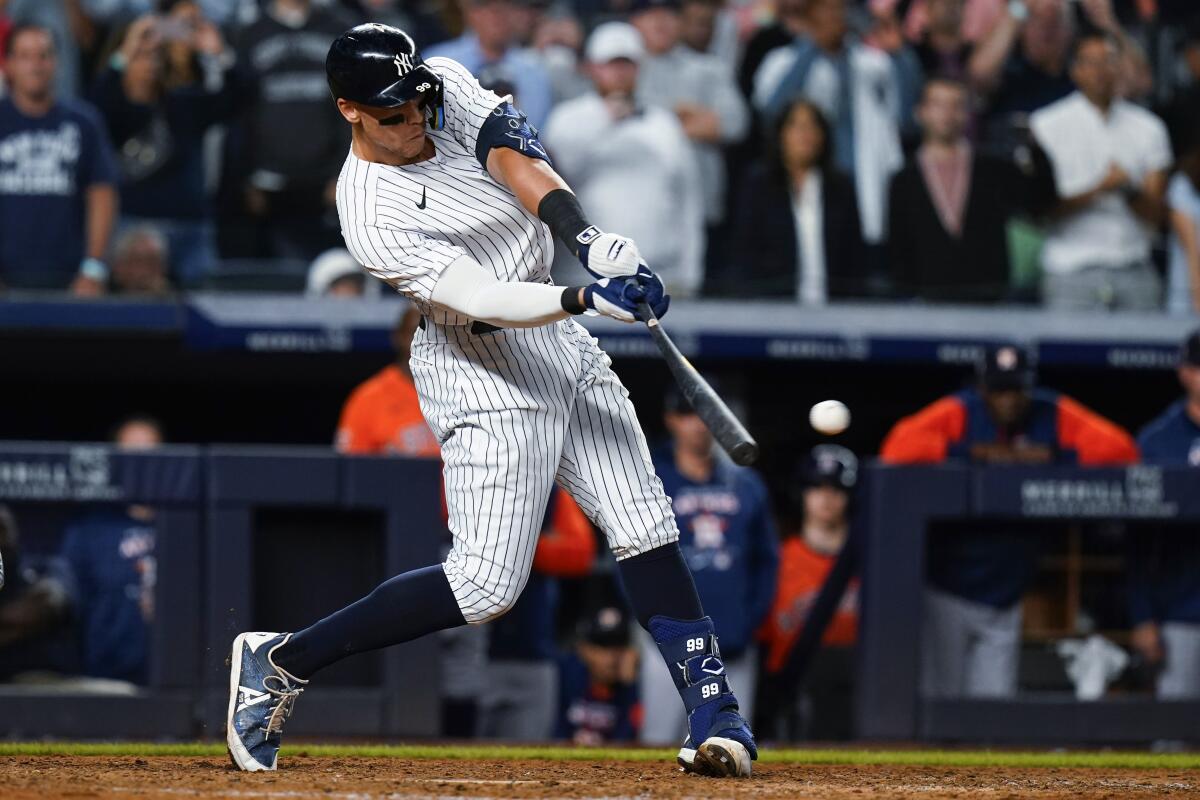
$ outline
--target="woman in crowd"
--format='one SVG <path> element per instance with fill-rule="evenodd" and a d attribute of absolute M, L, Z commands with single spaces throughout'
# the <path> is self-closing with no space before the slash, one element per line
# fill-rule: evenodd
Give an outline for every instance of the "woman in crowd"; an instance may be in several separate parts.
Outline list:
<path fill-rule="evenodd" d="M 746 297 L 789 297 L 808 305 L 821 305 L 830 299 L 864 293 L 863 248 L 857 202 L 852 180 L 832 167 L 830 127 L 818 107 L 801 98 L 793 102 L 778 119 L 766 162 L 754 165 L 745 173 L 735 210 L 735 251 L 741 261 L 725 276 L 717 276 L 721 294 Z"/>
<path fill-rule="evenodd" d="M 174 281 L 182 287 L 196 286 L 217 258 L 206 182 L 204 139 L 211 127 L 234 116 L 240 97 L 249 94 L 232 68 L 233 58 L 216 26 L 204 18 L 194 0 L 164 0 L 162 14 L 139 17 L 129 27 L 96 83 L 94 101 L 106 119 L 122 172 L 121 198 L 122 226 L 152 224 L 167 237 Z"/>

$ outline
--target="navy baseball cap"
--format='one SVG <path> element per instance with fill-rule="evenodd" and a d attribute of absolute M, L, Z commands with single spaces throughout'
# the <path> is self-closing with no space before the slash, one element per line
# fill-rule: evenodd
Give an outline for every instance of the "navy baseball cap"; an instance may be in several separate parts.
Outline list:
<path fill-rule="evenodd" d="M 1180 358 L 1182 364 L 1200 367 L 1200 329 L 1196 329 L 1186 338 L 1181 347 Z"/>
<path fill-rule="evenodd" d="M 977 376 L 985 389 L 993 391 L 1016 390 L 1027 390 L 1033 387 L 1034 379 L 1034 371 L 1027 352 L 1023 347 L 1015 344 L 992 345 L 986 349 L 982 358 L 977 362 L 976 369 Z"/>
<path fill-rule="evenodd" d="M 797 471 L 797 481 L 802 487 L 831 486 L 849 491 L 857 485 L 858 469 L 858 460 L 852 451 L 840 445 L 826 444 L 814 447 L 801 462 Z"/>
<path fill-rule="evenodd" d="M 624 610 L 617 605 L 599 607 L 582 621 L 580 628 L 580 639 L 594 645 L 605 647 L 622 647 L 629 646 L 631 642 L 631 635 L 628 617 Z"/>

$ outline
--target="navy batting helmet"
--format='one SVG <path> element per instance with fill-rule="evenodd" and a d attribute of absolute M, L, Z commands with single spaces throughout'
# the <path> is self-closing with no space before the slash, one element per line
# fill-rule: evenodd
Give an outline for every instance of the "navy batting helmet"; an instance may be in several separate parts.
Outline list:
<path fill-rule="evenodd" d="M 413 39 L 399 28 L 376 23 L 366 23 L 346 31 L 335 40 L 328 51 L 326 62 L 327 79 L 333 97 L 382 108 L 395 108 L 415 99 L 427 115 L 430 127 L 439 131 L 444 125 L 443 80 L 424 62 Z"/>

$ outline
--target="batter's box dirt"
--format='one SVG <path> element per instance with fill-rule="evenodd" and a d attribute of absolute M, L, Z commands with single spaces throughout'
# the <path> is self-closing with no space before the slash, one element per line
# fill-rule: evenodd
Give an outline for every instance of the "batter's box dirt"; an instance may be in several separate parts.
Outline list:
<path fill-rule="evenodd" d="M 453 798 L 461 800 L 492 798 L 689 798 L 717 800 L 724 798 L 809 798 L 831 800 L 878 798 L 961 798 L 1006 800 L 1012 798 L 1200 798 L 1200 774 L 1191 770 L 881 766 L 850 766 L 771 764 L 756 765 L 756 775 L 749 780 L 723 781 L 679 774 L 670 763 L 609 761 L 506 760 L 486 762 L 436 759 L 368 758 L 336 759 L 294 756 L 282 758 L 279 772 L 247 774 L 234 771 L 227 760 L 213 757 L 0 756 L 0 796 L 7 800 L 49 800 L 53 798 L 135 799 L 258 798 L 289 800 L 397 800 L 412 798 Z"/>

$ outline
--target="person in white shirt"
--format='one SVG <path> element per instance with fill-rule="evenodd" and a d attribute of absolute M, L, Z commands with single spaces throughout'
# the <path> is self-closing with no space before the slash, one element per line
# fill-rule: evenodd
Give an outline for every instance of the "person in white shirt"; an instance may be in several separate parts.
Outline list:
<path fill-rule="evenodd" d="M 1050 160 L 1059 201 L 1042 253 L 1042 295 L 1045 306 L 1057 309 L 1154 309 L 1162 307 L 1162 283 L 1150 260 L 1152 238 L 1164 217 L 1166 180 L 1172 157 L 1166 126 L 1151 113 L 1117 96 L 1119 53 L 1116 43 L 1104 33 L 1084 34 L 1075 46 L 1070 74 L 1079 91 L 1034 113 L 1030 122 L 1034 136 Z"/>
<path fill-rule="evenodd" d="M 627 23 L 613 22 L 600 25 L 589 38 L 585 52 L 588 72 L 594 84 L 593 91 L 555 107 L 541 135 L 559 171 L 570 183 L 597 223 L 607 230 L 623 230 L 640 243 L 641 253 L 675 296 L 693 295 L 700 289 L 705 238 L 703 196 L 698 166 L 683 130 L 675 115 L 662 108 L 644 108 L 636 102 L 640 64 L 645 55 L 641 35 Z"/>
<path fill-rule="evenodd" d="M 720 225 L 725 215 L 726 174 L 721 148 L 741 140 L 749 129 L 749 111 L 730 68 L 712 55 L 697 53 L 682 43 L 681 0 L 632 0 L 629 10 L 629 21 L 643 37 L 646 55 L 640 64 L 637 97 L 644 105 L 663 108 L 675 113 L 693 146 L 702 179 L 706 222 L 710 226 Z"/>

